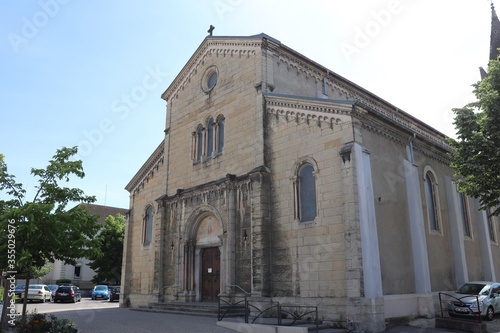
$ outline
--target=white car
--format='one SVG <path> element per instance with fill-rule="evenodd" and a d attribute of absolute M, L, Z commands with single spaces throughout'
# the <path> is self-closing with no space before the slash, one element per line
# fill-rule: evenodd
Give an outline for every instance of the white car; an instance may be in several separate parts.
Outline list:
<path fill-rule="evenodd" d="M 43 302 L 49 301 L 50 302 L 52 296 L 52 292 L 51 291 L 48 287 L 47 285 L 40 284 L 36 284 L 34 285 L 29 285 L 28 290 L 27 300 L 32 301 L 37 300 Z M 21 298 L 25 299 L 24 298 L 24 291 L 21 295 Z"/>
<path fill-rule="evenodd" d="M 450 316 L 467 316 L 469 317 L 480 316 L 484 317 L 488 320 L 493 320 L 495 313 L 500 313 L 500 283 L 488 281 L 474 281 L 466 283 L 459 288 L 452 299 L 448 303 L 448 312 Z"/>

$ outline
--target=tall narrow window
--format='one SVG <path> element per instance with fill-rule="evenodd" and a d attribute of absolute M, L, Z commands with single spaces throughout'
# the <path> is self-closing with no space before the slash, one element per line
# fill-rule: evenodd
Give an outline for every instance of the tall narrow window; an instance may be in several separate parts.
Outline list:
<path fill-rule="evenodd" d="M 297 185 L 298 211 L 298 217 L 300 222 L 313 221 L 317 214 L 316 203 L 316 185 L 313 166 L 310 164 L 305 164 L 300 167 L 298 173 Z"/>
<path fill-rule="evenodd" d="M 488 226 L 490 239 L 491 242 L 496 243 L 496 237 L 495 230 L 494 226 L 493 217 L 491 214 L 491 211 L 487 210 L 489 211 L 486 211 L 487 217 Z"/>
<path fill-rule="evenodd" d="M 207 157 L 211 157 L 212 155 L 213 150 L 214 146 L 214 122 L 213 118 L 210 118 L 208 122 L 207 131 Z"/>
<path fill-rule="evenodd" d="M 152 235 L 153 215 L 153 210 L 151 206 L 149 206 L 145 214 L 144 220 L 143 239 L 143 244 L 146 245 L 150 244 L 152 239 Z"/>
<path fill-rule="evenodd" d="M 471 231 L 469 215 L 468 209 L 468 205 L 466 196 L 461 193 L 459 193 L 460 200 L 459 201 L 463 224 L 464 231 L 464 235 L 470 237 L 471 237 Z"/>
<path fill-rule="evenodd" d="M 438 213 L 437 196 L 436 190 L 437 191 L 434 177 L 431 172 L 427 172 L 425 178 L 425 187 L 427 206 L 429 222 L 430 229 L 436 231 L 440 231 L 439 217 Z"/>
<path fill-rule="evenodd" d="M 203 128 L 200 124 L 197 129 L 197 135 L 196 140 L 197 138 L 196 149 L 196 161 L 201 161 L 202 156 L 203 152 Z"/>
<path fill-rule="evenodd" d="M 224 145 L 224 125 L 225 119 L 223 116 L 219 116 L 217 119 L 217 151 L 218 153 L 222 153 Z"/>
<path fill-rule="evenodd" d="M 76 278 L 80 278 L 81 276 L 81 266 L 80 264 L 74 267 L 74 277 Z"/>

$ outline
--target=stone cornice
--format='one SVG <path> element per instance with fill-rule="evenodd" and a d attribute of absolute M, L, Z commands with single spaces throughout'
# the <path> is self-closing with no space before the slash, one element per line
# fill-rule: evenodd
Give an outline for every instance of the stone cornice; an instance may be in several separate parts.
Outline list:
<path fill-rule="evenodd" d="M 160 96 L 167 101 L 173 97 L 177 97 L 179 91 L 183 89 L 184 85 L 190 81 L 192 77 L 196 74 L 200 67 L 204 65 L 206 58 L 210 56 L 221 57 L 248 57 L 257 55 L 257 50 L 261 48 L 263 41 L 262 37 L 256 37 L 254 38 L 230 38 L 226 37 L 216 38 L 206 38 L 189 60 L 165 92 Z"/>
<path fill-rule="evenodd" d="M 227 190 L 236 189 L 244 187 L 248 187 L 251 188 L 251 184 L 255 181 L 252 176 L 256 174 L 269 174 L 270 170 L 262 165 L 252 170 L 246 174 L 239 176 L 228 174 L 226 177 L 187 189 L 178 189 L 175 195 L 164 195 L 155 201 L 162 203 L 163 206 L 174 205 L 174 206 L 180 201 L 184 201 L 193 202 L 191 201 L 205 202 L 209 199 L 215 197 L 223 198 Z"/>
<path fill-rule="evenodd" d="M 148 159 L 134 176 L 130 182 L 126 185 L 125 189 L 130 193 L 135 193 L 144 182 L 148 180 L 158 168 L 160 164 L 163 164 L 164 160 L 164 142 L 163 140 L 153 153 Z"/>
<path fill-rule="evenodd" d="M 268 113 L 283 117 L 288 121 L 294 120 L 297 121 L 302 120 L 309 123 L 313 122 L 320 126 L 324 124 L 332 128 L 334 125 L 338 125 L 344 122 L 351 120 L 350 115 L 353 105 L 353 101 L 338 101 L 294 96 L 290 96 L 275 94 L 263 94 L 266 102 L 265 108 Z"/>
<path fill-rule="evenodd" d="M 353 116 L 359 119 L 355 123 L 367 130 L 397 143 L 405 146 L 409 144 L 411 138 L 413 139 L 412 142 L 413 149 L 428 157 L 444 164 L 449 165 L 450 161 L 447 153 L 451 151 L 448 146 L 437 143 L 433 140 L 429 140 L 429 138 L 418 134 L 409 127 L 403 126 L 399 123 L 395 121 L 388 121 L 383 119 L 372 113 L 367 112 L 360 106 L 356 106 Z"/>

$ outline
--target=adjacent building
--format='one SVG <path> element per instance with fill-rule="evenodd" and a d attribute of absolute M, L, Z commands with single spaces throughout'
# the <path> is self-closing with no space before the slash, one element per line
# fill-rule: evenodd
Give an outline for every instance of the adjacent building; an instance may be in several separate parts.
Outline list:
<path fill-rule="evenodd" d="M 64 279 L 71 280 L 71 283 L 78 286 L 83 290 L 91 290 L 95 284 L 91 281 L 96 273 L 96 272 L 88 266 L 89 260 L 85 258 L 81 258 L 77 260 L 76 265 L 66 264 L 62 260 L 57 260 L 51 264 L 51 269 L 50 273 L 40 279 L 43 282 L 47 284 L 55 284 L 57 280 Z M 115 216 L 119 214 L 126 216 L 128 212 L 127 209 L 95 204 L 81 204 L 78 206 L 84 206 L 88 210 L 90 215 L 95 215 L 99 216 L 97 223 L 101 225 L 104 224 L 105 219 L 110 215 Z"/>

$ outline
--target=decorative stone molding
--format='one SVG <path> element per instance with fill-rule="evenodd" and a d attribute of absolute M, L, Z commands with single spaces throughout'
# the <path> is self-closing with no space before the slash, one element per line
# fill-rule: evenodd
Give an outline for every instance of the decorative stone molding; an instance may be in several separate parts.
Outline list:
<path fill-rule="evenodd" d="M 282 117 L 288 121 L 295 121 L 298 123 L 300 119 L 309 124 L 315 124 L 321 127 L 323 123 L 333 129 L 334 126 L 350 120 L 350 113 L 352 109 L 352 103 L 348 102 L 347 103 L 332 101 L 326 101 L 323 99 L 303 98 L 274 94 L 264 94 L 266 105 L 266 111 L 271 114 Z"/>
<path fill-rule="evenodd" d="M 211 56 L 220 57 L 250 57 L 256 55 L 262 44 L 262 39 L 243 39 L 235 37 L 236 38 L 206 38 L 195 53 L 181 71 L 168 88 L 162 95 L 162 99 L 167 100 L 167 101 L 172 97 L 177 98 L 179 91 L 183 90 L 186 83 L 190 82 L 192 77 L 197 74 L 198 70 L 205 65 L 207 58 Z"/>
<path fill-rule="evenodd" d="M 154 172 L 158 170 L 159 166 L 163 164 L 164 160 L 164 141 L 162 141 L 158 147 L 143 165 L 132 179 L 125 188 L 129 193 L 136 194 L 144 185 L 150 178 L 154 176 Z"/>
<path fill-rule="evenodd" d="M 341 157 L 344 164 L 351 161 L 351 154 L 354 143 L 350 142 L 352 143 L 344 144 L 342 147 L 339 152 L 339 154 Z"/>

